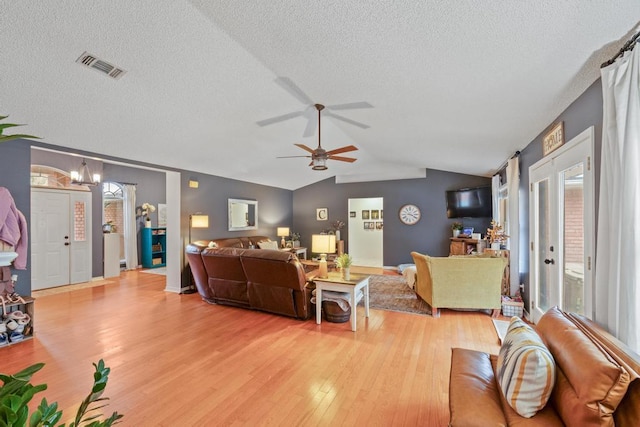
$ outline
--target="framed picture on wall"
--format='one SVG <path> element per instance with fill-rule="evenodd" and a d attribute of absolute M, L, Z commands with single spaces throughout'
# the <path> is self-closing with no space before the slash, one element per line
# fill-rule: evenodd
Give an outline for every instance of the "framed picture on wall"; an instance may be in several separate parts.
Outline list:
<path fill-rule="evenodd" d="M 317 208 L 316 211 L 316 219 L 319 221 L 323 221 L 328 220 L 328 208 Z"/>
<path fill-rule="evenodd" d="M 350 218 L 356 218 L 356 212 L 354 211 L 350 211 Z"/>
<path fill-rule="evenodd" d="M 362 224 L 364 224 L 364 228 L 365 230 L 369 230 L 374 229 L 374 223 L 369 221 L 367 221 Z"/>
<path fill-rule="evenodd" d="M 370 217 L 370 211 L 368 210 L 362 210 L 362 219 L 364 220 L 368 220 Z"/>
<path fill-rule="evenodd" d="M 378 218 L 379 220 L 379 211 L 377 210 L 371 210 L 371 219 L 377 220 Z"/>
<path fill-rule="evenodd" d="M 167 223 L 167 213 L 166 208 L 167 210 L 167 205 L 165 204 L 158 204 L 158 227 L 166 227 Z"/>
<path fill-rule="evenodd" d="M 383 228 L 383 222 L 381 221 L 377 221 L 375 224 L 376 229 L 378 230 L 382 230 Z"/>

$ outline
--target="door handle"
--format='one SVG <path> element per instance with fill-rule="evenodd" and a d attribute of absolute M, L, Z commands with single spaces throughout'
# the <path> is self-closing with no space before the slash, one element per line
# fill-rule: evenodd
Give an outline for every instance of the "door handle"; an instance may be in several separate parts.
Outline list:
<path fill-rule="evenodd" d="M 545 258 L 544 263 L 548 265 L 549 264 L 555 264 L 555 263 L 554 259 L 546 259 Z"/>

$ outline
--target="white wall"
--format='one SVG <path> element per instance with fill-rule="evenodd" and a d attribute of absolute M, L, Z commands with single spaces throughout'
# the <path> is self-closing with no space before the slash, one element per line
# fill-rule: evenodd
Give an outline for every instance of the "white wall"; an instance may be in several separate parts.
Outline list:
<path fill-rule="evenodd" d="M 356 212 L 355 218 L 349 216 L 348 231 L 349 229 L 349 253 L 353 259 L 353 265 L 360 266 L 383 267 L 383 229 L 364 229 L 364 222 L 382 223 L 383 197 L 365 198 L 349 199 L 349 212 Z M 362 210 L 369 211 L 375 210 L 379 212 L 378 219 L 371 218 L 367 219 L 362 219 Z"/>

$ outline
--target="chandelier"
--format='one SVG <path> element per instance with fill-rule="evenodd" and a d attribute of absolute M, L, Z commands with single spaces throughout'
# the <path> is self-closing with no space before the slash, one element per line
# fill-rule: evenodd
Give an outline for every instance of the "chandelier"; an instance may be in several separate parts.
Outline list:
<path fill-rule="evenodd" d="M 79 171 L 75 170 L 70 172 L 72 184 L 94 186 L 98 185 L 101 181 L 101 177 L 99 173 L 91 174 L 91 173 L 86 163 L 85 159 L 83 159 Z"/>

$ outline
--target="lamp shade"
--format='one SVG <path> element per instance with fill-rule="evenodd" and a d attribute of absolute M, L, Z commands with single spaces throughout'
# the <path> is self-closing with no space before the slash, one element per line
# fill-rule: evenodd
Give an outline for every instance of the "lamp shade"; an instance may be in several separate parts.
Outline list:
<path fill-rule="evenodd" d="M 193 214 L 192 216 L 191 214 L 191 227 L 194 228 L 208 228 L 209 226 L 209 219 L 208 215 L 197 214 Z"/>
<path fill-rule="evenodd" d="M 335 235 L 317 235 L 313 234 L 312 237 L 312 252 L 315 253 L 327 254 L 330 253 L 335 253 L 336 249 L 336 244 Z"/>
<path fill-rule="evenodd" d="M 277 227 L 277 236 L 280 237 L 285 237 L 289 236 L 290 232 L 290 231 L 289 227 Z"/>

